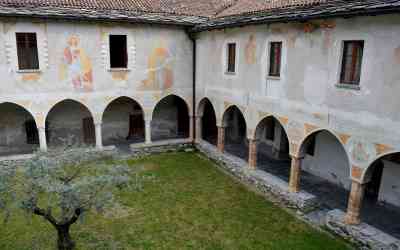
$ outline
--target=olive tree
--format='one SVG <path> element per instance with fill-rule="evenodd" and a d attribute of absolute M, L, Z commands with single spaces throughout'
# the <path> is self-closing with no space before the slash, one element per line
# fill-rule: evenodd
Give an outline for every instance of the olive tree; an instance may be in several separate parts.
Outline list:
<path fill-rule="evenodd" d="M 40 216 L 53 226 L 57 233 L 57 245 L 59 250 L 69 250 L 74 248 L 75 244 L 70 235 L 70 227 L 87 212 L 92 211 L 101 212 L 110 207 L 116 202 L 113 195 L 113 190 L 129 187 L 132 173 L 125 164 L 106 164 L 104 157 L 99 154 L 82 147 L 78 148 L 74 147 L 55 150 L 43 153 L 38 152 L 35 156 L 20 167 L 0 166 L 0 209 L 5 215 L 6 220 L 17 209 L 21 209 L 33 216 Z"/>

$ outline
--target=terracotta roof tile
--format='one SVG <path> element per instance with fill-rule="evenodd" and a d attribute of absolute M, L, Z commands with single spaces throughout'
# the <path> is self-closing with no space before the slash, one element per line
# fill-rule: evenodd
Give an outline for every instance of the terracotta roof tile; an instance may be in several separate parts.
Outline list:
<path fill-rule="evenodd" d="M 400 0 L 0 0 L 0 16 L 18 16 L 54 18 L 83 19 L 112 20 L 117 21 L 162 23 L 195 26 L 193 30 L 204 30 L 223 27 L 264 22 L 298 20 L 304 20 L 308 18 L 327 17 L 342 15 L 358 15 L 368 13 L 400 13 Z"/>

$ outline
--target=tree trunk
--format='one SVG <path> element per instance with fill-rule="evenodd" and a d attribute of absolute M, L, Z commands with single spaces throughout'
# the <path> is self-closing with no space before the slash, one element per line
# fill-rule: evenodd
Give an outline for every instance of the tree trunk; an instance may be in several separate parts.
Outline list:
<path fill-rule="evenodd" d="M 70 226 L 71 225 L 59 225 L 58 227 L 57 225 L 58 238 L 57 242 L 58 250 L 71 250 L 75 248 L 75 244 L 73 240 L 72 240 L 69 232 Z"/>

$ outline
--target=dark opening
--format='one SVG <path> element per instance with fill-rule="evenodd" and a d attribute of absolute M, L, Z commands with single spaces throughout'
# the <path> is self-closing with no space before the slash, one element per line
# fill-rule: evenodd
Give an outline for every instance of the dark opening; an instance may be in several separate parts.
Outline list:
<path fill-rule="evenodd" d="M 36 145 L 34 144 L 39 144 L 39 139 L 38 130 L 36 126 L 36 124 L 34 120 L 29 120 L 25 122 L 25 127 L 27 138 L 27 144 L 31 144 Z"/>
<path fill-rule="evenodd" d="M 365 195 L 376 202 L 378 200 L 380 185 L 381 187 L 381 181 L 383 173 L 384 163 L 380 160 L 377 161 L 372 164 L 373 171 L 370 182 L 368 183 L 367 184 L 365 192 Z"/>
<path fill-rule="evenodd" d="M 235 70 L 236 56 L 236 44 L 234 43 L 229 43 L 228 46 L 227 51 L 228 49 L 228 63 L 227 72 L 232 73 L 234 73 L 236 69 Z"/>
<path fill-rule="evenodd" d="M 110 67 L 113 68 L 127 68 L 128 59 L 127 50 L 127 36 L 125 35 L 110 35 Z"/>
<path fill-rule="evenodd" d="M 83 122 L 83 131 L 84 143 L 87 144 L 91 144 L 95 143 L 95 129 L 94 122 L 92 117 L 87 117 L 82 120 Z"/>
<path fill-rule="evenodd" d="M 174 95 L 170 95 L 159 102 L 156 106 L 153 112 L 153 116 L 151 124 L 151 128 L 152 138 L 153 141 L 171 139 L 183 138 L 187 138 L 189 135 L 190 124 L 189 123 L 189 113 L 188 108 L 184 100 Z"/>
<path fill-rule="evenodd" d="M 177 111 L 178 129 L 178 137 L 182 137 L 185 138 L 189 136 L 189 118 L 187 109 L 186 104 L 179 99 L 177 99 L 176 98 L 175 103 L 177 107 Z"/>
<path fill-rule="evenodd" d="M 243 159 L 246 160 L 248 159 L 248 149 L 247 138 L 246 134 L 247 134 L 246 122 L 242 113 L 237 107 L 233 106 L 226 111 L 224 117 L 224 125 L 226 126 L 225 131 L 225 150 L 230 153 Z"/>
<path fill-rule="evenodd" d="M 258 143 L 257 158 L 257 168 L 274 175 L 286 181 L 288 181 L 290 173 L 290 165 L 291 159 L 289 155 L 289 142 L 285 131 L 280 122 L 273 117 L 270 116 L 262 120 L 257 127 L 255 132 Z"/>
<path fill-rule="evenodd" d="M 17 52 L 19 69 L 22 70 L 30 70 L 39 69 L 38 51 L 37 46 L 37 42 L 36 33 L 16 33 Z"/>
<path fill-rule="evenodd" d="M 307 140 L 309 140 L 307 144 L 306 150 L 306 154 L 311 155 L 309 156 L 314 156 L 315 152 L 316 140 L 316 136 L 314 135 L 312 136 L 310 136 L 312 137 Z"/>
<path fill-rule="evenodd" d="M 216 117 L 215 112 L 211 103 L 207 100 L 206 99 L 204 106 L 201 130 L 202 128 L 202 138 L 212 144 L 216 145 L 217 143 L 217 138 L 218 130 L 216 124 Z"/>
<path fill-rule="evenodd" d="M 364 41 L 345 41 L 344 43 L 342 60 L 341 79 L 341 83 L 348 84 L 354 84 L 358 85 L 360 80 L 361 73 L 362 57 L 363 57 Z"/>
<path fill-rule="evenodd" d="M 282 42 L 271 42 L 270 45 L 270 57 L 269 72 L 269 76 L 279 77 L 280 75 L 281 62 L 282 46 Z"/>
<path fill-rule="evenodd" d="M 265 121 L 266 131 L 265 136 L 267 140 L 274 140 L 275 136 L 275 120 L 273 119 L 268 119 Z"/>
<path fill-rule="evenodd" d="M 141 106 L 134 100 L 128 97 L 123 96 L 116 99 L 109 104 L 103 114 L 102 137 L 104 145 L 113 145 L 118 147 L 121 149 L 132 143 L 143 142 L 145 139 L 145 128 L 144 115 Z"/>

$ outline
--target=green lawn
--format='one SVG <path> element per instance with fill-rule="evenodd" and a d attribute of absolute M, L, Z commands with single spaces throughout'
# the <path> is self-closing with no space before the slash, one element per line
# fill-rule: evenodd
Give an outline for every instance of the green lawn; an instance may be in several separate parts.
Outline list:
<path fill-rule="evenodd" d="M 142 175 L 146 176 L 142 191 L 122 191 L 118 196 L 122 205 L 103 215 L 92 213 L 86 217 L 84 223 L 72 226 L 72 234 L 79 249 L 217 249 L 303 249 L 307 250 L 318 249 L 350 249 L 343 242 L 313 229 L 263 198 L 247 189 L 219 171 L 211 162 L 202 158 L 195 153 L 173 153 L 147 157 L 141 160 L 130 160 L 129 165 L 145 167 Z M 8 223 L 0 227 L 0 249 L 54 249 L 56 238 L 55 232 L 46 222 L 39 218 L 34 218 L 30 221 L 22 214 L 15 214 Z"/>

